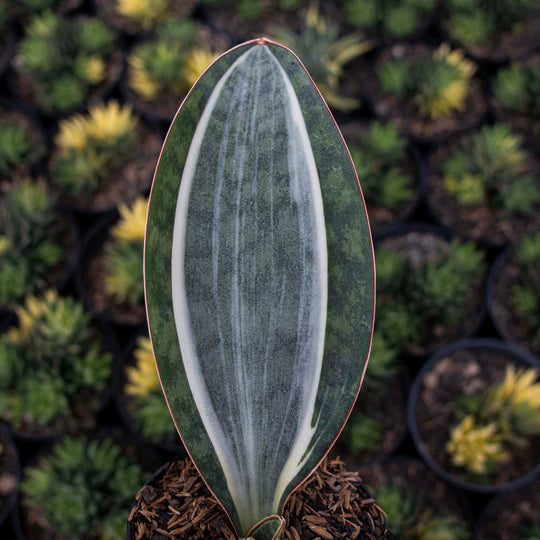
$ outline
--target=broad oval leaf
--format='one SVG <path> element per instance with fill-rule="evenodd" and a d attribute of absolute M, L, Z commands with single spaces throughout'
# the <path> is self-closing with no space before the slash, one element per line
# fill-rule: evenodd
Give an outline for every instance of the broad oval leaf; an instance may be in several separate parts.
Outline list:
<path fill-rule="evenodd" d="M 237 46 L 217 60 L 197 82 L 181 107 L 169 131 L 156 172 L 149 209 L 145 255 L 145 283 L 149 325 L 161 381 L 173 419 L 197 467 L 226 510 L 240 535 L 252 534 L 257 538 L 272 538 L 280 526 L 278 516 L 287 497 L 318 464 L 339 433 L 354 403 L 365 369 L 370 346 L 374 304 L 373 252 L 367 217 L 351 159 L 331 115 L 301 63 L 288 49 L 264 39 Z"/>

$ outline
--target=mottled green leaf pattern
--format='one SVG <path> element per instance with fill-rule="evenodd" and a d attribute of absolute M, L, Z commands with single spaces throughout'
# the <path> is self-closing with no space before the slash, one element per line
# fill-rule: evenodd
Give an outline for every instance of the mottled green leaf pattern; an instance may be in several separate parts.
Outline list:
<path fill-rule="evenodd" d="M 172 125 L 157 172 L 150 207 L 146 253 L 146 283 L 150 328 L 161 378 L 176 423 L 200 471 L 228 511 L 239 533 L 244 535 L 262 519 L 279 513 L 286 497 L 321 458 L 338 433 L 354 401 L 367 359 L 373 315 L 373 260 L 366 216 L 349 156 L 330 115 L 301 65 L 289 51 L 274 44 L 251 42 L 222 57 L 197 83 Z M 274 520 L 259 528 L 255 538 L 273 538 L 278 522 Z"/>

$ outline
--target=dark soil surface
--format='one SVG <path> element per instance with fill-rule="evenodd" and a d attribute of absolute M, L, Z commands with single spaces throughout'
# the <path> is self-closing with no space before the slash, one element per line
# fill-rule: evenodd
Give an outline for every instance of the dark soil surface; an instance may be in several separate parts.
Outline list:
<path fill-rule="evenodd" d="M 484 290 L 483 279 L 478 283 L 471 283 L 468 294 L 465 299 L 465 318 L 461 324 L 455 327 L 440 325 L 424 328 L 417 341 L 406 346 L 407 351 L 416 355 L 425 355 L 461 337 L 471 335 L 477 328 L 483 317 Z M 410 261 L 413 267 L 419 267 L 426 262 L 436 260 L 449 247 L 449 242 L 441 236 L 433 233 L 419 232 L 414 231 L 401 235 L 388 237 L 379 244 L 378 248 L 387 249 L 396 252 L 403 258 Z M 382 304 L 384 300 L 384 291 L 377 291 Z"/>
<path fill-rule="evenodd" d="M 456 417 L 456 400 L 461 394 L 470 395 L 483 391 L 495 382 L 503 380 L 507 366 L 512 365 L 519 367 L 512 358 L 499 352 L 477 349 L 471 350 L 461 349 L 439 360 L 434 367 L 425 377 L 419 393 L 415 411 L 416 420 L 422 444 L 428 454 L 451 475 L 462 481 L 476 484 L 477 480 L 452 463 L 446 448 L 449 438 L 449 431 L 460 421 Z M 514 446 L 508 449 L 509 459 L 496 468 L 489 482 L 489 486 L 502 486 L 526 474 L 537 464 L 540 438 L 536 437 L 530 440 L 530 444 L 522 448 Z"/>
<path fill-rule="evenodd" d="M 481 516 L 477 525 L 476 536 L 477 540 L 515 540 L 524 537 L 527 530 L 534 523 L 538 524 L 540 504 L 540 483 L 538 481 L 527 486 L 500 496 L 489 505 Z"/>
<path fill-rule="evenodd" d="M 287 540 L 342 538 L 346 539 L 369 540 L 394 537 L 386 530 L 383 514 L 365 487 L 357 473 L 346 471 L 344 464 L 337 460 L 324 462 L 303 486 L 288 499 L 283 515 L 287 522 L 283 537 Z M 133 538 L 137 540 L 156 538 L 157 534 L 170 539 L 181 538 L 218 538 L 228 540 L 237 540 L 225 513 L 210 493 L 190 460 L 185 459 L 172 463 L 160 477 L 150 485 L 143 487 L 136 496 L 136 503 L 129 516 L 134 533 Z"/>
<path fill-rule="evenodd" d="M 395 209 L 386 208 L 381 206 L 377 206 L 374 202 L 369 200 L 364 190 L 364 196 L 369 216 L 370 224 L 372 232 L 376 234 L 383 230 L 392 223 L 406 219 L 413 211 L 417 201 L 419 185 L 418 178 L 418 173 L 410 153 L 406 151 L 404 159 L 400 163 L 399 170 L 401 174 L 409 176 L 411 180 L 410 186 L 412 193 L 411 199 Z M 345 124 L 341 129 L 343 135 L 349 148 L 361 147 L 363 137 L 367 135 L 369 128 L 368 124 L 355 122 L 353 123 Z"/>
<path fill-rule="evenodd" d="M 510 242 L 518 241 L 526 234 L 540 230 L 540 208 L 533 210 L 530 216 L 511 214 L 504 209 L 488 203 L 477 205 L 461 205 L 456 198 L 449 195 L 446 191 L 441 170 L 437 168 L 437 164 L 442 164 L 451 154 L 455 150 L 454 146 L 441 147 L 432 155 L 426 185 L 426 196 L 433 213 L 441 224 L 454 230 L 459 234 L 464 237 L 483 242 L 490 245 L 501 245 Z M 540 172 L 540 164 L 530 156 L 529 169 L 534 177 L 538 180 Z"/>
<path fill-rule="evenodd" d="M 401 99 L 394 96 L 386 95 L 382 90 L 376 70 L 385 61 L 394 58 L 401 58 L 419 60 L 430 58 L 436 49 L 418 44 L 397 44 L 382 53 L 372 67 L 370 74 L 363 71 L 358 74 L 363 78 L 359 83 L 358 87 L 363 89 L 376 115 L 390 120 L 402 131 L 421 141 L 441 141 L 451 135 L 468 130 L 479 125 L 487 109 L 487 104 L 483 94 L 480 82 L 476 77 L 472 78 L 469 84 L 469 90 L 463 110 L 455 111 L 449 116 L 437 119 L 421 116 L 416 105 L 412 99 L 408 98 Z"/>
<path fill-rule="evenodd" d="M 397 448 L 405 435 L 406 429 L 406 396 L 405 383 L 402 376 L 398 373 L 385 384 L 381 392 L 362 389 L 349 421 L 352 422 L 355 414 L 364 414 L 375 420 L 381 428 L 381 435 L 375 449 L 354 453 L 348 449 L 348 442 L 343 432 L 332 451 L 333 456 L 341 455 L 347 464 L 352 465 L 381 460 Z"/>
<path fill-rule="evenodd" d="M 514 249 L 500 262 L 502 263 L 498 268 L 498 272 L 494 275 L 494 279 L 491 290 L 491 314 L 506 339 L 517 343 L 539 356 L 540 352 L 539 344 L 532 343 L 537 329 L 531 326 L 529 322 L 518 315 L 514 310 L 512 304 L 512 292 L 515 286 L 524 285 L 521 280 L 520 270 L 514 255 Z"/>
<path fill-rule="evenodd" d="M 137 131 L 137 139 L 133 149 L 119 170 L 110 173 L 108 182 L 103 183 L 99 190 L 90 196 L 86 194 L 76 197 L 63 195 L 57 185 L 52 186 L 53 191 L 67 204 L 82 212 L 106 212 L 122 204 L 129 204 L 138 196 L 148 190 L 151 184 L 156 163 L 162 144 L 162 138 L 160 134 L 140 126 Z M 54 165 L 55 157 L 53 156 L 51 165 Z"/>
<path fill-rule="evenodd" d="M 386 462 L 364 465 L 359 468 L 358 472 L 368 487 L 372 491 L 381 485 L 389 485 L 396 486 L 417 497 L 420 502 L 420 514 L 428 510 L 435 515 L 449 515 L 454 516 L 466 523 L 468 518 L 457 495 L 447 487 L 445 483 L 441 480 L 422 463 L 415 459 L 400 457 L 395 457 Z"/>

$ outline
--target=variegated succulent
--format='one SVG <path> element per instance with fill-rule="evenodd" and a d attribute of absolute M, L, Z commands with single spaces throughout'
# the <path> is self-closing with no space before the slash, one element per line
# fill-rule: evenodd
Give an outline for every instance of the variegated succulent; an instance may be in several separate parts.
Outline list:
<path fill-rule="evenodd" d="M 150 331 L 163 388 L 176 425 L 201 474 L 226 511 L 239 536 L 261 540 L 279 537 L 283 526 L 282 509 L 288 496 L 315 468 L 333 444 L 354 404 L 364 373 L 369 352 L 374 312 L 374 267 L 368 222 L 352 161 L 329 110 L 297 57 L 287 48 L 262 38 L 233 48 L 210 67 L 193 88 L 170 129 L 156 173 L 149 208 L 145 257 L 145 284 Z"/>

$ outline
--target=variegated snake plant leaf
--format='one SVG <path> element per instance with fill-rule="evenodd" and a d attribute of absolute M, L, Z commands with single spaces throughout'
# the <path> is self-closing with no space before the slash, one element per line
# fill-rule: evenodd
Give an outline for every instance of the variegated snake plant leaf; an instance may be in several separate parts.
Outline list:
<path fill-rule="evenodd" d="M 236 46 L 212 64 L 190 91 L 170 127 L 156 171 L 149 208 L 145 249 L 145 284 L 149 327 L 161 382 L 175 424 L 200 473 L 229 516 L 239 536 L 260 540 L 278 538 L 283 528 L 282 509 L 288 496 L 317 466 L 340 433 L 358 394 L 369 354 L 374 313 L 374 259 L 368 220 L 353 164 L 333 117 L 299 59 L 288 49 L 264 38 Z"/>

